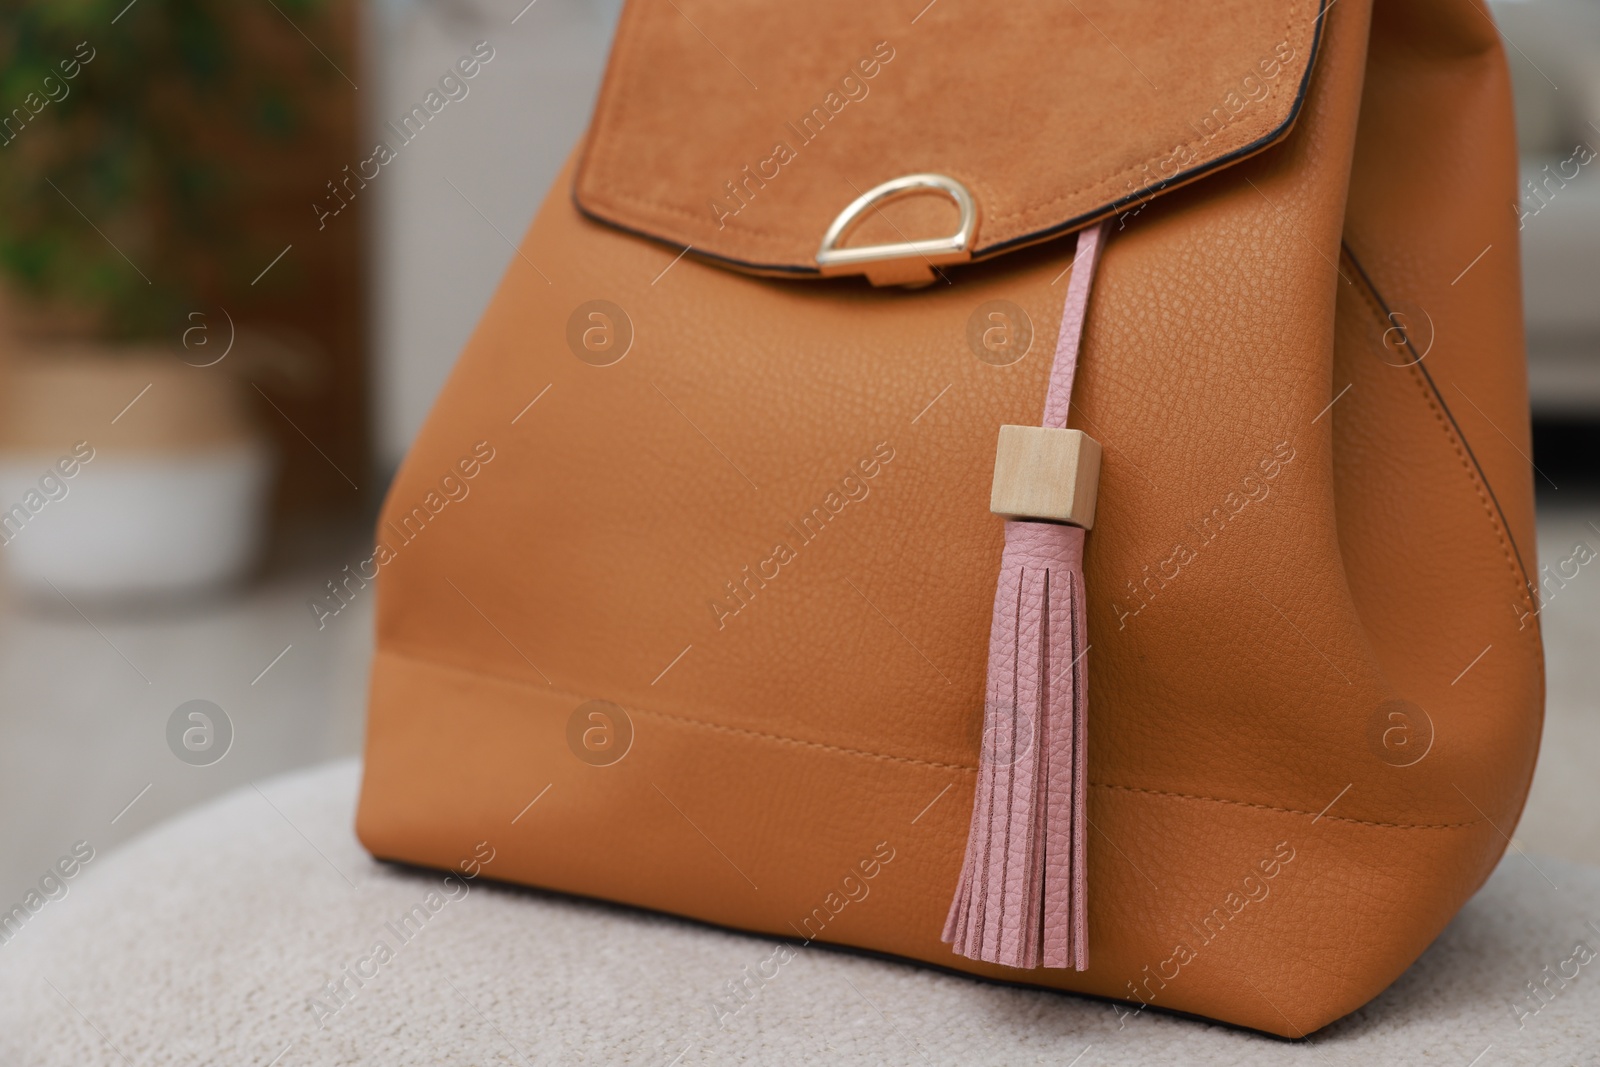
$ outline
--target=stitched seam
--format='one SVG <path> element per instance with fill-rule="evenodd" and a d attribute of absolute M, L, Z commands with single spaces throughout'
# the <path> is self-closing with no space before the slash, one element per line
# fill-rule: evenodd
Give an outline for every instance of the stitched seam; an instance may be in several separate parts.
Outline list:
<path fill-rule="evenodd" d="M 1520 570 L 1510 547 L 1507 533 L 1495 512 L 1482 478 L 1471 462 L 1459 437 L 1443 412 L 1416 363 L 1411 363 L 1408 368 L 1424 399 L 1454 450 L 1483 508 L 1503 552 L 1514 584 L 1522 601 L 1533 607 L 1531 596 L 1524 582 L 1519 579 Z M 1357 285 L 1356 289 L 1380 323 L 1389 323 L 1388 318 L 1376 297 L 1366 285 Z M 1345 255 L 1366 279 L 1347 251 Z"/>
<path fill-rule="evenodd" d="M 789 737 L 774 733 L 718 724 L 635 705 L 628 705 L 630 711 L 683 725 L 727 734 L 879 761 L 972 774 L 978 770 L 973 766 L 885 754 Z M 1318 813 L 1245 801 L 1091 781 L 1091 787 L 1138 793 L 1168 798 L 1216 803 L 1281 813 L 1312 816 Z M 395 657 L 436 670 L 456 673 L 511 686 L 536 688 L 522 680 L 411 655 L 394 649 L 384 649 L 379 654 Z M 1477 825 L 1488 820 L 1481 819 L 1463 823 L 1417 824 L 1373 821 L 1324 814 L 1325 819 L 1357 825 L 1386 828 L 1415 829 L 1449 829 Z M 594 699 L 588 695 L 551 685 L 544 687 L 545 691 L 581 701 Z"/>
<path fill-rule="evenodd" d="M 626 90 L 619 87 L 615 102 L 610 102 L 604 113 L 598 116 L 595 126 L 602 142 L 606 171 L 611 172 L 621 151 L 620 138 L 612 133 L 620 121 L 616 116 L 626 110 L 625 105 L 632 99 L 630 82 L 629 86 Z M 630 203 L 643 208 L 663 209 L 688 221 L 705 225 L 705 215 L 670 204 L 655 202 L 613 190 L 601 190 L 597 198 L 591 189 L 591 202 Z M 608 79 L 612 70 L 620 74 L 633 54 L 635 37 L 641 32 L 636 30 L 637 23 L 643 20 L 630 17 L 637 5 L 630 3 L 625 10 L 618 31 L 618 45 L 608 67 Z M 746 225 L 745 231 L 756 236 L 782 239 L 786 236 Z M 658 225 L 663 220 L 653 219 Z"/>
<path fill-rule="evenodd" d="M 635 34 L 633 14 L 636 5 L 629 1 L 624 6 L 615 31 L 612 54 L 608 60 L 607 67 L 596 108 L 596 115 L 589 135 L 591 139 L 583 161 L 581 177 L 588 179 L 590 170 L 588 157 L 592 154 L 602 155 L 608 168 L 621 152 L 615 145 L 616 138 L 610 132 L 617 124 L 616 114 L 625 102 L 625 90 L 612 79 L 620 81 L 626 58 L 632 53 Z"/>
<path fill-rule="evenodd" d="M 612 190 L 603 192 L 597 197 L 592 191 L 588 194 L 591 203 L 602 206 L 619 203 L 666 213 L 697 224 L 708 225 L 706 212 L 691 211 L 676 205 L 649 200 L 624 192 Z M 740 224 L 740 228 L 745 235 L 795 240 L 796 235 L 777 232 L 747 224 Z M 658 218 L 649 220 L 659 225 L 670 221 Z"/>
<path fill-rule="evenodd" d="M 1102 188 L 1115 188 L 1118 182 L 1146 167 L 1150 160 L 1142 159 L 1107 176 L 1096 178 L 1074 189 L 1058 194 L 1048 200 L 991 217 L 990 222 L 995 225 L 1020 218 L 1032 218 L 1087 191 Z M 675 204 L 648 199 L 618 190 L 606 190 L 597 197 L 591 188 L 588 193 L 591 203 L 626 204 L 703 225 L 706 221 L 705 213 L 687 209 Z M 739 224 L 746 235 L 786 240 L 797 239 L 797 234 L 779 232 L 748 224 Z M 1219 159 L 1259 138 L 1261 132 L 1253 132 L 1250 136 L 1218 153 L 1215 158 Z M 1205 138 L 1198 137 L 1181 145 L 1184 149 L 1190 148 Z M 1144 191 L 1159 196 L 1159 186 Z M 997 240 L 1004 241 L 1015 237 L 1002 234 Z M 1031 232 L 1033 225 L 1024 226 L 1024 233 Z M 664 220 L 658 216 L 653 222 L 660 225 Z M 1174 179 L 1171 185 L 1183 184 Z"/>
<path fill-rule="evenodd" d="M 1114 187 L 1122 179 L 1145 168 L 1150 160 L 1143 158 L 1109 175 L 1095 178 L 1078 187 L 1058 194 L 1047 200 L 990 217 L 990 223 L 995 224 L 1038 215 L 1089 190 Z M 692 211 L 677 204 L 645 198 L 622 190 L 606 190 L 596 196 L 592 188 L 588 194 L 592 202 L 602 204 L 608 202 L 626 204 L 701 224 L 706 222 L 705 212 Z M 1215 158 L 1221 158 L 1243 146 L 1253 143 L 1273 126 L 1259 128 L 1259 123 L 1249 135 L 1219 152 Z M 794 240 L 797 234 L 780 232 L 740 223 L 741 230 L 748 235 Z M 1187 150 L 1205 139 L 1202 135 L 1178 146 Z M 1000 240 L 1011 239 L 1003 235 Z M 1231 125 L 1230 130 L 1239 128 Z"/>
<path fill-rule="evenodd" d="M 1319 814 L 1310 811 L 1250 802 L 1169 791 L 1158 790 L 1110 783 L 1091 782 L 1094 787 L 1177 799 L 1209 802 L 1286 814 L 1315 817 Z M 1367 820 L 1324 814 L 1320 818 L 1355 825 L 1384 828 L 1431 830 L 1465 828 L 1479 826 L 1489 822 L 1485 817 L 1464 822 L 1423 824 Z"/>
<path fill-rule="evenodd" d="M 993 217 L 994 222 L 1005 221 L 1049 208 L 1090 189 L 1105 185 L 1110 185 L 1147 165 L 1150 160 L 1141 160 L 1106 178 L 1096 179 L 1074 190 L 1060 194 L 1050 200 Z M 1250 128 L 1255 132 L 1226 151 L 1219 153 L 1211 162 L 1253 142 L 1276 127 L 1258 123 Z M 1291 11 L 1281 32 L 1286 40 L 1292 30 L 1296 29 L 1296 11 Z M 1186 149 L 1191 148 L 1205 140 L 1204 135 L 1198 135 L 1178 147 Z M 1314 61 L 1314 55 L 1307 59 L 1308 64 Z M 1303 17 L 1300 21 L 1303 27 L 1304 21 Z M 1291 109 L 1294 102 L 1291 98 Z"/>
<path fill-rule="evenodd" d="M 966 773 L 976 773 L 977 768 L 973 766 L 884 754 L 789 737 L 777 734 L 718 724 L 652 709 L 634 708 L 639 712 L 689 726 L 725 733 L 842 754 L 858 756 L 880 761 L 886 761 L 944 770 L 951 770 Z"/>
<path fill-rule="evenodd" d="M 1495 514 L 1487 493 L 1462 444 L 1416 365 L 1412 364 L 1408 369 L 1438 423 L 1449 439 L 1463 468 L 1472 484 L 1499 543 L 1513 581 L 1523 600 L 1533 606 L 1525 584 L 1518 580 L 1518 569 L 1503 527 Z"/>
<path fill-rule="evenodd" d="M 975 773 L 977 767 L 873 752 L 740 727 L 729 726 L 624 702 L 624 707 L 631 712 L 708 730 L 877 760 L 930 768 Z M 391 648 L 381 650 L 381 654 L 392 656 L 435 669 L 462 674 L 473 678 L 550 693 L 580 701 L 595 700 L 597 695 L 580 693 L 555 685 L 536 686 L 529 681 L 414 655 Z"/>
<path fill-rule="evenodd" d="M 1115 186 L 1117 182 L 1147 166 L 1149 159 L 1142 159 L 1108 176 L 1095 179 L 1073 190 L 1059 194 L 1049 200 L 992 217 L 993 224 L 1039 214 L 1090 189 Z M 588 193 L 592 203 L 619 202 L 666 213 L 693 222 L 705 224 L 704 215 L 670 203 L 647 199 L 616 190 L 602 191 L 597 198 L 592 189 Z M 596 129 L 608 143 L 604 151 L 608 169 L 614 163 L 619 150 L 611 133 L 615 113 L 623 108 L 624 100 L 619 99 L 612 104 L 596 123 Z M 1258 131 L 1213 158 L 1212 162 L 1254 141 L 1275 127 L 1256 124 L 1248 128 Z M 1300 11 L 1290 11 L 1282 32 L 1286 40 L 1291 31 L 1302 31 L 1307 22 L 1302 13 L 1306 3 Z M 750 235 L 792 241 L 798 235 L 778 232 L 746 225 L 743 230 Z M 1206 139 L 1203 134 L 1176 147 L 1188 150 Z M 622 58 L 620 51 L 612 63 L 619 63 Z M 1311 64 L 1316 58 L 1314 54 L 1306 62 Z M 631 34 L 627 44 L 631 53 Z M 1322 16 L 1319 3 L 1317 19 Z M 1158 187 L 1152 191 L 1159 195 Z M 619 90 L 621 96 L 627 91 Z"/>

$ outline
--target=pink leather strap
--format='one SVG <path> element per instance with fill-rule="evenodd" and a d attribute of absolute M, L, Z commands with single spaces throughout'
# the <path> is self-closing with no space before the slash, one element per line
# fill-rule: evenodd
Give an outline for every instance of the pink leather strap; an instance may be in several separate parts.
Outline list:
<path fill-rule="evenodd" d="M 1016 968 L 1087 968 L 1087 677 L 1082 528 L 1044 521 L 1008 520 L 991 625 L 981 758 L 963 867 L 942 936 L 960 956 Z M 1051 371 L 1043 421 L 1045 428 L 1065 428 L 1093 274 L 1109 228 L 1104 222 L 1081 231 Z"/>
<path fill-rule="evenodd" d="M 1100 251 L 1109 232 L 1111 220 L 1107 219 L 1082 231 L 1079 235 L 1052 366 L 1042 423 L 1044 427 L 1066 428 L 1077 364 L 1077 360 L 1089 296 Z"/>

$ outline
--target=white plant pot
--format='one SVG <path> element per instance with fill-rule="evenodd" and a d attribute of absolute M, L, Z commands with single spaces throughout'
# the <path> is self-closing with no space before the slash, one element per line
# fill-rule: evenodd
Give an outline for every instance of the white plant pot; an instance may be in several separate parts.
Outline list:
<path fill-rule="evenodd" d="M 70 477 L 61 476 L 61 454 L 16 450 L 0 454 L 0 557 L 13 587 L 37 595 L 100 598 L 190 594 L 237 580 L 256 563 L 263 545 L 274 463 L 270 446 L 259 440 L 241 440 L 192 449 L 128 450 L 100 449 Z"/>

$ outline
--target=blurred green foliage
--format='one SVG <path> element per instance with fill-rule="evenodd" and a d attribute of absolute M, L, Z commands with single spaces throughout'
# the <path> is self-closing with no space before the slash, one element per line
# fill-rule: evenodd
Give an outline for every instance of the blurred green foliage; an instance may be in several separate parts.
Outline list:
<path fill-rule="evenodd" d="M 258 178 L 249 164 L 263 146 L 290 153 L 306 119 L 304 86 L 324 84 L 332 72 L 296 31 L 314 26 L 329 0 L 76 0 L 0 0 L 0 281 L 20 297 L 80 311 L 111 338 L 155 336 L 215 291 L 216 273 L 247 252 L 240 247 L 247 192 Z M 293 36 L 292 53 L 280 47 L 285 34 Z M 261 33 L 264 18 L 282 32 Z"/>

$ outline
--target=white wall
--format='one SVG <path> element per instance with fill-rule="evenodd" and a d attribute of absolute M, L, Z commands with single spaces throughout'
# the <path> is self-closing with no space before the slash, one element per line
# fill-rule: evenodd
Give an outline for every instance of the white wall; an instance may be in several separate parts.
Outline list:
<path fill-rule="evenodd" d="M 1537 415 L 1600 415 L 1600 302 L 1594 298 L 1595 279 L 1600 276 L 1600 158 L 1584 166 L 1569 183 L 1544 186 L 1543 168 L 1570 160 L 1578 141 L 1600 150 L 1600 5 L 1593 0 L 1494 0 L 1492 7 L 1504 40 L 1513 79 L 1525 194 L 1519 210 L 1525 213 L 1521 239 L 1531 403 Z M 1526 190 L 1528 180 L 1543 187 L 1538 197 Z"/>
<path fill-rule="evenodd" d="M 495 55 L 469 83 L 466 98 L 448 103 L 362 193 L 373 196 L 373 409 L 376 459 L 381 471 L 397 466 L 514 253 L 507 241 L 518 242 L 575 142 L 586 126 L 621 0 L 538 0 L 524 11 L 527 0 L 375 0 L 368 14 L 368 127 L 396 144 L 384 124 L 398 121 L 477 41 L 488 41 Z"/>

